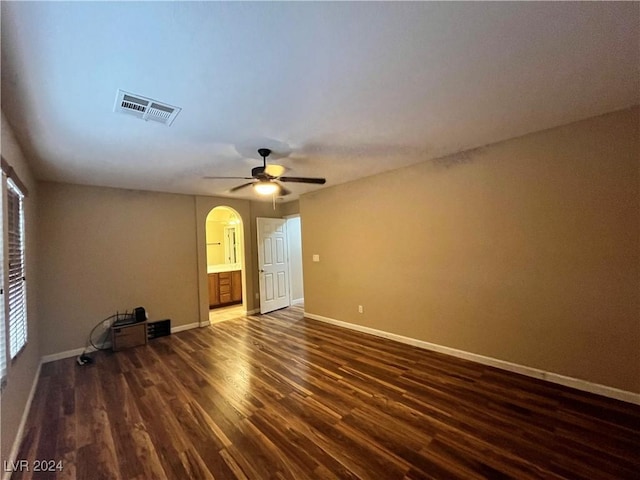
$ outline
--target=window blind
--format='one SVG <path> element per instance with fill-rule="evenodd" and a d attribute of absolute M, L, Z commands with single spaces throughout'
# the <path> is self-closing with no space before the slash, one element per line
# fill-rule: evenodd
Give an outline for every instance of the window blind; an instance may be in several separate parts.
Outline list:
<path fill-rule="evenodd" d="M 8 287 L 7 298 L 9 305 L 9 347 L 11 359 L 15 357 L 26 343 L 27 339 L 26 294 L 26 285 L 24 255 L 24 214 L 23 195 L 17 186 L 9 179 L 7 183 L 7 211 L 8 219 L 7 232 L 8 254 L 9 265 L 8 270 Z"/>
<path fill-rule="evenodd" d="M 4 384 L 7 373 L 6 343 L 5 292 L 5 264 L 6 254 L 4 246 L 5 242 L 4 207 L 6 201 L 4 195 L 0 194 L 0 209 L 3 213 L 2 215 L 3 219 L 0 223 L 0 255 L 1 259 L 0 266 L 0 350 L 0 389 Z M 1 177 L 2 184 L 0 186 L 0 192 L 2 192 L 7 178 L 3 169 L 3 173 Z M 3 167 L 5 162 L 3 161 Z"/>

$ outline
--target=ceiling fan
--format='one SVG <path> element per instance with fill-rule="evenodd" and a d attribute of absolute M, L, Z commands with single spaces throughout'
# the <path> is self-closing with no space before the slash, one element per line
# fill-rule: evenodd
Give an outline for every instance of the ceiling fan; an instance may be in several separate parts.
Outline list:
<path fill-rule="evenodd" d="M 257 153 L 263 158 L 263 165 L 255 167 L 251 170 L 251 177 L 206 176 L 205 179 L 244 179 L 253 181 L 239 185 L 230 189 L 230 192 L 235 192 L 251 185 L 258 194 L 265 195 L 278 194 L 280 197 L 292 193 L 282 185 L 277 181 L 284 182 L 316 184 L 326 184 L 326 178 L 295 177 L 281 176 L 285 171 L 284 167 L 280 165 L 267 165 L 266 158 L 271 154 L 271 150 L 267 148 L 260 148 Z"/>

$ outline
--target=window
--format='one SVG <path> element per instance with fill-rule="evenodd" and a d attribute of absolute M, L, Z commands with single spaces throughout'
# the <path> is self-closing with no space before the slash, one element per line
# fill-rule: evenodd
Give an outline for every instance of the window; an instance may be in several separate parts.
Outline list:
<path fill-rule="evenodd" d="M 21 181 L 13 167 L 0 154 L 0 168 L 2 172 L 0 183 L 0 210 L 2 214 L 2 222 L 0 222 L 0 300 L 0 388 L 4 387 L 11 365 L 7 360 L 14 359 L 21 352 L 27 342 L 27 295 L 25 271 L 25 208 L 24 200 L 28 193 L 26 186 Z"/>
<path fill-rule="evenodd" d="M 3 188 L 0 188 L 0 212 L 2 212 L 2 222 L 0 222 L 0 256 L 1 260 L 0 265 L 0 299 L 2 300 L 0 303 L 0 388 L 4 385 L 5 378 L 7 373 L 6 366 L 6 346 L 5 333 L 6 327 L 4 302 L 5 298 L 4 291 L 5 286 L 4 282 L 5 276 L 5 255 L 4 246 L 5 242 L 4 237 L 5 228 L 4 219 L 4 204 L 6 203 L 2 192 Z M 0 186 L 3 187 L 6 176 L 2 175 L 1 178 L 3 183 Z"/>
<path fill-rule="evenodd" d="M 8 273 L 8 289 L 6 299 L 9 304 L 8 312 L 9 340 L 9 352 L 12 359 L 18 354 L 27 342 L 26 288 L 24 253 L 25 249 L 24 228 L 24 195 L 12 180 L 8 178 L 7 185 L 7 233 Z"/>

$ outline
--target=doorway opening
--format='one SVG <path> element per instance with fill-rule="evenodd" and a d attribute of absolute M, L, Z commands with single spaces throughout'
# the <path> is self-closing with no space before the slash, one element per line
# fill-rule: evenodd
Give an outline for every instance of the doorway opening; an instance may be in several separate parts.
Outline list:
<path fill-rule="evenodd" d="M 289 292 L 291 305 L 300 305 L 304 303 L 303 269 L 302 260 L 301 235 L 301 221 L 299 213 L 291 216 L 286 216 L 287 240 L 288 248 L 290 288 Z"/>
<path fill-rule="evenodd" d="M 301 229 L 300 214 L 295 214 L 283 218 L 257 217 L 256 221 L 257 235 L 259 283 L 260 312 L 264 314 L 293 305 L 303 305 L 304 301 L 303 275 L 301 243 Z"/>
<path fill-rule="evenodd" d="M 222 319 L 234 318 L 234 316 L 242 316 L 244 312 L 243 283 L 245 259 L 243 255 L 244 247 L 243 223 L 241 217 L 234 209 L 224 206 L 217 206 L 210 211 L 206 218 L 205 232 L 210 321 L 214 323 Z"/>

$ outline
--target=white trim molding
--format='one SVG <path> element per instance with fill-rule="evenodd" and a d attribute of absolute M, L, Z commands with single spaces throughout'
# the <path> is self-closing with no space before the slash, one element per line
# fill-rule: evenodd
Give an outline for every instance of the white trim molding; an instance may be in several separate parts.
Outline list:
<path fill-rule="evenodd" d="M 258 308 L 259 309 L 245 310 L 244 313 L 245 316 L 252 315 L 256 314 L 260 312 L 260 309 Z"/>
<path fill-rule="evenodd" d="M 171 334 L 176 333 L 196 328 L 198 328 L 201 326 L 200 323 L 196 322 L 197 323 L 192 323 L 184 325 L 174 326 L 176 327 L 171 327 Z M 202 327 L 206 326 L 208 325 L 202 325 L 204 326 Z"/>
<path fill-rule="evenodd" d="M 69 350 L 43 356 L 41 359 L 41 363 L 47 363 L 67 358 L 81 355 L 83 353 L 92 353 L 98 350 L 92 346 L 86 348 L 81 347 Z M 201 327 L 199 323 L 193 323 L 189 324 L 171 327 L 171 334 L 175 333 Z M 108 341 L 101 345 L 100 350 L 111 348 L 111 342 Z M 209 322 L 201 326 L 202 327 L 208 326 Z"/>
<path fill-rule="evenodd" d="M 6 459 L 9 465 L 15 464 L 19 448 L 23 438 L 24 430 L 32 402 L 34 397 L 41 372 L 42 362 L 39 362 L 30 391 L 23 412 L 9 456 Z M 9 480 L 13 472 L 7 469 L 2 476 L 2 480 Z"/>
<path fill-rule="evenodd" d="M 77 348 L 75 349 L 69 350 L 52 354 L 46 355 L 41 358 L 41 363 L 47 363 L 67 358 L 81 355 L 85 350 L 85 348 Z M 96 351 L 92 347 L 91 351 Z M 87 354 L 89 351 L 87 348 Z"/>
<path fill-rule="evenodd" d="M 42 364 L 51 362 L 80 355 L 84 353 L 91 353 L 95 352 L 99 350 L 106 350 L 111 348 L 111 342 L 109 341 L 102 344 L 100 349 L 90 346 L 82 349 L 82 347 L 65 351 L 52 354 L 44 355 L 41 359 Z"/>
<path fill-rule="evenodd" d="M 485 365 L 516 373 L 592 393 L 635 404 L 640 405 L 640 394 L 623 390 L 608 386 L 594 383 L 588 381 L 509 362 L 432 343 L 376 329 L 326 317 L 305 311 L 303 316 L 330 324 L 388 339 L 420 348 L 441 353 L 468 360 Z"/>

